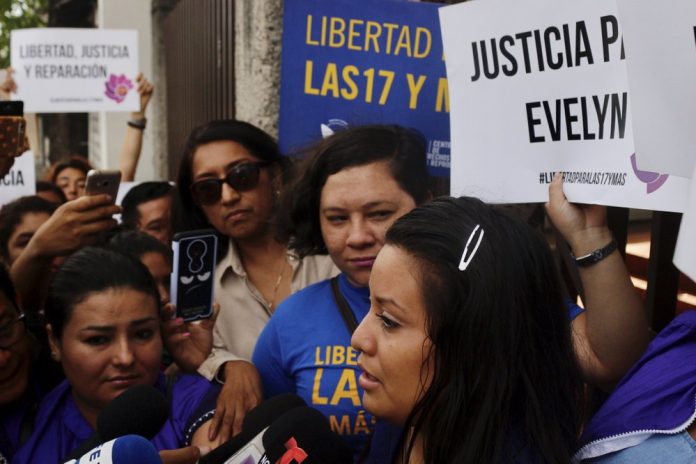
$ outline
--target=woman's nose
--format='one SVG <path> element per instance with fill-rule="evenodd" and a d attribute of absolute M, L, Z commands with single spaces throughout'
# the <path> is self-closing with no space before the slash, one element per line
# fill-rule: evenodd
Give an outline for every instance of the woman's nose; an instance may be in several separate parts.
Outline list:
<path fill-rule="evenodd" d="M 369 225 L 364 220 L 358 220 L 351 223 L 350 230 L 346 243 L 349 246 L 356 248 L 362 248 L 370 246 L 375 243 L 375 236 Z"/>

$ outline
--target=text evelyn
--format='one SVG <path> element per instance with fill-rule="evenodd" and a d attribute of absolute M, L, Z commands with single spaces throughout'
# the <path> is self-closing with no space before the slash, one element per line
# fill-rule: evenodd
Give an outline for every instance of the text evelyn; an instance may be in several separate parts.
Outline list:
<path fill-rule="evenodd" d="M 590 100 L 586 97 L 557 99 L 552 104 L 547 101 L 539 101 L 526 103 L 526 112 L 530 144 L 547 141 L 545 136 L 539 135 L 537 126 L 547 127 L 551 141 L 570 140 L 600 140 L 606 138 L 608 131 L 610 139 L 619 138 L 624 138 L 627 112 L 627 92 L 619 93 L 614 93 L 601 96 L 593 95 Z M 597 122 L 598 133 L 591 132 L 590 117 L 594 117 Z M 578 104 L 580 114 L 578 116 Z M 581 127 L 577 127 L 578 122 Z"/>

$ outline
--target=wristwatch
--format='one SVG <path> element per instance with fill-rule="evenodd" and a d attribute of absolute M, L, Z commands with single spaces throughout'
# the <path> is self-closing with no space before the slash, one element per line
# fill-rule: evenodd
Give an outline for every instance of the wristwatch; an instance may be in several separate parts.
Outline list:
<path fill-rule="evenodd" d="M 601 248 L 595 250 L 583 256 L 577 257 L 571 251 L 570 253 L 574 260 L 576 264 L 580 267 L 587 267 L 595 264 L 602 260 L 608 256 L 612 253 L 618 248 L 618 244 L 616 240 L 612 239 L 607 245 Z"/>

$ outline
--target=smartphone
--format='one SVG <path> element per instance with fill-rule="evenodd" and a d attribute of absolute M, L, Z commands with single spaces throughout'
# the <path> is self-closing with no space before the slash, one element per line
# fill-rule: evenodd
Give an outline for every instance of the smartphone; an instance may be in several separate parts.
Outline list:
<path fill-rule="evenodd" d="M 24 112 L 23 111 L 23 101 L 0 101 L 0 117 L 6 116 L 13 117 L 22 117 Z"/>
<path fill-rule="evenodd" d="M 89 195 L 109 194 L 111 197 L 115 203 L 119 188 L 121 176 L 121 172 L 117 170 L 95 170 L 93 169 L 88 172 L 86 180 L 85 193 Z"/>
<path fill-rule="evenodd" d="M 215 273 L 217 249 L 217 236 L 214 230 L 198 230 L 174 234 L 172 245 L 173 255 L 173 269 L 170 281 L 171 301 L 176 307 L 176 315 L 187 321 L 192 321 L 209 318 L 213 312 L 214 273 Z"/>
<path fill-rule="evenodd" d="M 23 117 L 23 101 L 0 101 L 0 158 L 13 158 L 26 151 L 25 141 L 26 123 Z"/>

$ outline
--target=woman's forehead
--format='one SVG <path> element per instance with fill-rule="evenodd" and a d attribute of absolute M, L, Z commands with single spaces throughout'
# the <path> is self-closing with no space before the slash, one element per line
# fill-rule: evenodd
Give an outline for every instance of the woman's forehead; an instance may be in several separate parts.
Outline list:
<path fill-rule="evenodd" d="M 80 326 L 97 326 L 128 325 L 133 322 L 157 316 L 157 302 L 152 295 L 138 290 L 127 288 L 111 288 L 96 292 L 92 292 L 74 305 L 68 323 Z"/>
<path fill-rule="evenodd" d="M 259 161 L 259 158 L 253 154 L 244 146 L 237 142 L 229 140 L 220 140 L 199 145 L 193 153 L 192 158 L 192 170 L 194 177 L 209 170 L 215 170 L 226 169 L 233 164 L 245 161 Z"/>

